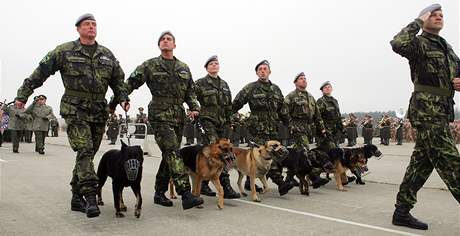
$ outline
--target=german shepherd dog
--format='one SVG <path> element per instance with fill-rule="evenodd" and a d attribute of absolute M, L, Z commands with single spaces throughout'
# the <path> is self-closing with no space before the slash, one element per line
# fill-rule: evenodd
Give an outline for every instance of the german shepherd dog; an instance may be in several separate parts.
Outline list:
<path fill-rule="evenodd" d="M 367 171 L 368 171 L 367 164 L 368 159 L 374 156 L 378 158 L 379 160 L 382 156 L 382 154 L 380 150 L 378 150 L 377 146 L 372 144 L 367 144 L 362 147 L 358 148 L 344 148 L 344 155 L 347 156 L 358 155 L 355 153 L 357 153 L 361 152 L 364 156 L 366 160 L 366 164 L 363 168 L 357 169 L 351 169 L 351 171 L 356 177 L 356 184 L 360 184 L 363 185 L 366 183 L 362 180 L 361 175 L 361 174 Z"/>
<path fill-rule="evenodd" d="M 104 205 L 101 194 L 102 188 L 106 181 L 109 175 L 112 179 L 112 185 L 114 200 L 114 206 L 116 211 L 115 215 L 119 218 L 124 217 L 123 211 L 127 211 L 127 208 L 124 203 L 122 195 L 123 188 L 130 186 L 132 189 L 137 199 L 134 213 L 135 217 L 139 218 L 141 214 L 142 201 L 141 192 L 141 184 L 143 165 L 143 151 L 140 146 L 128 146 L 121 140 L 122 145 L 121 150 L 109 150 L 103 155 L 99 163 L 97 174 L 99 181 L 97 190 L 98 200 L 98 205 Z"/>
<path fill-rule="evenodd" d="M 233 146 L 228 139 L 220 139 L 215 143 L 210 144 L 204 147 L 200 145 L 192 146 L 187 146 L 180 149 L 180 155 L 184 162 L 186 169 L 192 180 L 192 193 L 199 198 L 201 190 L 201 184 L 202 180 L 210 180 L 215 187 L 218 193 L 218 203 L 217 205 L 219 209 L 223 209 L 224 205 L 224 192 L 221 184 L 219 178 L 223 170 L 232 167 L 232 163 L 233 155 L 232 150 Z"/>
<path fill-rule="evenodd" d="M 270 169 L 273 161 L 280 163 L 288 156 L 288 150 L 280 142 L 273 140 L 269 140 L 264 145 L 260 146 L 255 145 L 249 149 L 233 148 L 233 152 L 236 158 L 234 166 L 238 172 L 238 185 L 241 195 L 247 196 L 242 185 L 242 180 L 245 175 L 250 178 L 252 200 L 259 203 L 260 201 L 255 188 L 255 179 L 259 178 L 263 185 L 263 191 L 260 193 L 264 193 L 268 191 L 268 186 L 265 174 L 266 175 Z"/>
<path fill-rule="evenodd" d="M 332 153 L 331 152 L 335 149 L 331 149 L 328 154 L 329 154 L 330 159 L 334 164 L 334 176 L 336 180 L 337 189 L 341 191 L 347 191 L 344 188 L 344 184 L 348 183 L 348 178 L 346 175 L 346 170 L 348 169 L 353 172 L 357 174 L 357 171 L 367 170 L 367 164 L 368 158 L 374 156 L 379 157 L 382 155 L 375 145 L 366 145 L 362 147 L 352 148 L 344 148 L 342 156 Z"/>
<path fill-rule="evenodd" d="M 300 180 L 299 185 L 299 190 L 302 195 L 309 195 L 309 185 L 307 177 L 312 172 L 314 168 L 318 168 L 322 169 L 325 173 L 333 173 L 334 167 L 329 158 L 328 154 L 318 149 L 313 149 L 309 151 L 305 150 L 295 150 L 292 148 L 288 148 L 289 152 L 289 157 L 282 161 L 282 166 L 287 168 Z M 335 152 L 340 152 L 335 156 L 343 155 L 343 151 L 340 149 L 336 149 Z"/>

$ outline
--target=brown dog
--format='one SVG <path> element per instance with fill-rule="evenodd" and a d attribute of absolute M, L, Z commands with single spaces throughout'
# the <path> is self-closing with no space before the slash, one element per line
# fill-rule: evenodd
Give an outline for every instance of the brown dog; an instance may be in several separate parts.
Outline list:
<path fill-rule="evenodd" d="M 224 193 L 223 188 L 219 180 L 220 175 L 224 169 L 231 165 L 233 155 L 232 150 L 233 146 L 228 139 L 219 139 L 216 143 L 210 144 L 204 147 L 200 146 L 188 146 L 181 149 L 180 153 L 186 167 L 186 169 L 192 180 L 192 193 L 196 196 L 200 195 L 202 180 L 210 180 L 215 187 L 218 193 L 218 203 L 217 205 L 219 209 L 223 209 L 224 197 Z"/>
<path fill-rule="evenodd" d="M 356 148 L 352 149 L 344 149 L 344 155 L 340 157 L 334 158 L 333 162 L 334 166 L 334 176 L 336 181 L 337 189 L 341 191 L 346 191 L 343 183 L 348 183 L 348 178 L 346 172 L 348 169 L 353 170 L 359 169 L 366 168 L 367 159 L 364 153 L 359 151 L 354 151 L 354 149 L 359 150 Z"/>
<path fill-rule="evenodd" d="M 266 142 L 264 145 L 250 148 L 251 149 L 233 148 L 233 152 L 236 159 L 234 163 L 234 166 L 237 170 L 239 174 L 238 179 L 238 185 L 241 195 L 247 196 L 242 186 L 242 180 L 244 176 L 249 176 L 251 187 L 251 196 L 253 201 L 260 202 L 260 200 L 256 192 L 255 185 L 255 179 L 259 178 L 263 184 L 263 194 L 268 190 L 268 186 L 265 174 L 266 175 L 270 169 L 273 161 L 281 162 L 288 155 L 288 151 L 280 142 L 273 140 Z"/>

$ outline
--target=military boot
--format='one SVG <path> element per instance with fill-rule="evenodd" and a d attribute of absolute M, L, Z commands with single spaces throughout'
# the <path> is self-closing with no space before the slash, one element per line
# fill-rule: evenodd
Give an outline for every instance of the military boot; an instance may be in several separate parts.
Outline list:
<path fill-rule="evenodd" d="M 248 191 L 251 191 L 250 179 L 251 178 L 247 177 L 244 185 L 244 189 Z M 256 184 L 255 183 L 256 192 L 261 193 L 263 190 L 264 189 L 260 187 Z"/>
<path fill-rule="evenodd" d="M 402 207 L 398 206 L 397 205 L 392 218 L 392 224 L 395 225 L 399 226 L 403 226 L 411 228 L 423 230 L 427 230 L 429 226 L 425 223 L 420 221 L 412 216 L 409 212 L 409 208 Z"/>
<path fill-rule="evenodd" d="M 198 206 L 202 205 L 204 202 L 202 198 L 194 196 L 190 191 L 187 191 L 182 194 L 182 205 L 184 210 L 185 210 Z"/>
<path fill-rule="evenodd" d="M 173 206 L 173 202 L 165 196 L 164 192 L 155 192 L 154 197 L 154 203 L 160 205 L 167 207 L 171 207 Z"/>
<path fill-rule="evenodd" d="M 85 195 L 86 203 L 86 214 L 88 218 L 96 217 L 100 215 L 100 211 L 98 205 L 97 206 L 96 195 L 94 194 L 86 196 Z"/>
<path fill-rule="evenodd" d="M 284 181 L 282 176 L 280 175 L 271 175 L 270 177 L 274 183 L 278 185 L 278 191 L 280 195 L 281 196 L 282 196 L 288 193 L 294 186 L 295 185 L 291 182 L 286 182 Z"/>
<path fill-rule="evenodd" d="M 209 186 L 209 181 L 202 181 L 201 183 L 201 187 L 200 194 L 203 194 L 204 195 L 213 197 L 216 196 L 216 192 L 213 191 Z"/>
<path fill-rule="evenodd" d="M 292 184 L 296 187 L 300 186 L 299 185 L 299 183 L 294 177 L 294 175 L 288 174 L 285 179 L 285 182 L 292 182 Z"/>
<path fill-rule="evenodd" d="M 72 194 L 71 205 L 71 210 L 74 211 L 79 211 L 83 213 L 87 212 L 86 211 L 86 202 L 82 195 L 78 194 L 73 192 Z"/>
<path fill-rule="evenodd" d="M 330 181 L 327 179 L 321 178 L 320 176 L 316 175 L 310 175 L 308 176 L 309 178 L 312 182 L 312 187 L 315 189 L 319 188 L 319 187 L 328 183 Z"/>
<path fill-rule="evenodd" d="M 224 198 L 229 199 L 233 199 L 240 198 L 240 194 L 236 192 L 235 192 L 230 183 L 229 175 L 226 173 L 222 173 L 220 177 L 220 182 L 223 187 L 224 193 Z"/>

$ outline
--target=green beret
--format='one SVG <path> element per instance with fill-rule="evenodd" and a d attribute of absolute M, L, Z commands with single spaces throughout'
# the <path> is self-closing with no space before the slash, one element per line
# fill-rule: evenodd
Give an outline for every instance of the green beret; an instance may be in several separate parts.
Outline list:
<path fill-rule="evenodd" d="M 264 60 L 262 61 L 256 65 L 255 70 L 257 72 L 258 67 L 262 65 L 267 65 L 270 69 L 270 63 L 266 60 Z"/>
<path fill-rule="evenodd" d="M 160 37 L 158 39 L 158 47 L 160 44 L 160 42 L 163 36 L 168 35 L 172 36 L 172 37 L 175 42 L 175 38 L 171 31 L 167 30 L 168 31 L 163 31 L 160 35 Z"/>
<path fill-rule="evenodd" d="M 297 81 L 300 76 L 305 76 L 304 72 L 299 72 L 301 73 L 297 74 L 294 80 L 294 83 Z"/>
<path fill-rule="evenodd" d="M 75 25 L 76 26 L 78 27 L 81 22 L 85 20 L 94 20 L 95 22 L 95 19 L 93 15 L 89 13 L 85 13 L 87 14 L 81 15 L 81 16 L 77 18 Z"/>

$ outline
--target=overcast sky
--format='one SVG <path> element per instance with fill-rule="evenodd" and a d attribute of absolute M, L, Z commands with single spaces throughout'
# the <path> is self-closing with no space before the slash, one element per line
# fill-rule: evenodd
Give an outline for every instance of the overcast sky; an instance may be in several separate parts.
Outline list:
<path fill-rule="evenodd" d="M 84 13 L 93 13 L 98 23 L 97 41 L 111 50 L 120 62 L 127 77 L 137 66 L 147 59 L 158 56 L 160 52 L 156 44 L 160 33 L 165 30 L 171 30 L 176 36 L 175 56 L 189 65 L 195 80 L 206 75 L 203 65 L 208 56 L 218 54 L 221 66 L 220 76 L 227 81 L 234 97 L 244 85 L 257 79 L 253 66 L 265 58 L 271 63 L 271 81 L 280 86 L 284 96 L 294 89 L 293 77 L 303 70 L 307 76 L 309 90 L 316 99 L 321 96 L 319 86 L 328 79 L 332 82 L 334 90 L 333 95 L 338 99 L 342 112 L 365 111 L 384 111 L 407 107 L 412 87 L 407 60 L 394 53 L 389 43 L 393 36 L 414 19 L 423 8 L 435 2 L 424 0 L 334 0 L 298 1 L 290 0 L 276 1 L 260 0 L 198 1 L 53 1 L 49 0 L 31 1 L 16 0 L 12 1 L 2 1 L 0 9 L 0 26 L 2 30 L 0 48 L 0 99 L 12 100 L 24 79 L 30 75 L 44 56 L 58 45 L 79 38 L 74 24 L 77 17 Z M 445 25 L 441 33 L 459 56 L 459 15 L 460 9 L 458 0 L 436 1 L 443 6 Z M 48 102 L 58 114 L 60 99 L 64 90 L 59 73 L 55 73 L 41 88 L 35 90 L 35 94 L 47 94 Z M 139 106 L 146 107 L 151 98 L 149 91 L 145 85 L 130 96 L 132 107 L 130 113 L 134 114 Z M 110 88 L 107 97 L 112 94 Z"/>

